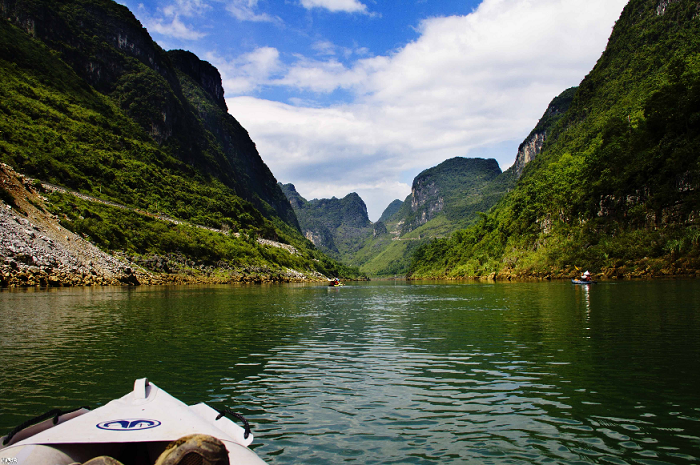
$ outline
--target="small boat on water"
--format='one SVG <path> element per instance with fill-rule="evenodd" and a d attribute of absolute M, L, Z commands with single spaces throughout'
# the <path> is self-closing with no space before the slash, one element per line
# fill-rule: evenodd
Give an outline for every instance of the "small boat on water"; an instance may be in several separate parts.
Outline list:
<path fill-rule="evenodd" d="M 217 410 L 204 403 L 189 406 L 143 378 L 135 381 L 133 391 L 94 410 L 83 408 L 65 412 L 55 410 L 20 425 L 7 435 L 0 438 L 0 463 L 23 465 L 66 465 L 84 462 L 99 456 L 109 456 L 126 463 L 153 464 L 172 442 L 189 435 L 202 435 L 214 437 L 224 444 L 231 464 L 252 465 L 265 465 L 264 461 L 248 448 L 254 439 L 247 421 L 241 416 L 227 409 Z M 230 417 L 243 421 L 244 428 L 233 422 Z"/>
<path fill-rule="evenodd" d="M 587 270 L 582 274 L 580 279 L 573 279 L 571 280 L 573 284 L 595 284 L 596 282 L 592 280 L 591 275 L 591 273 Z"/>
<path fill-rule="evenodd" d="M 344 284 L 340 282 L 337 278 L 333 279 L 329 279 L 329 286 L 333 287 L 337 287 L 344 286 Z"/>

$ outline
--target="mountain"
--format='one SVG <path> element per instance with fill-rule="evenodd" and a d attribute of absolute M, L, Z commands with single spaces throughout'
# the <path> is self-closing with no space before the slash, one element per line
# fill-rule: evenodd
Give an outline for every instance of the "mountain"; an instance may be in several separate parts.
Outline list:
<path fill-rule="evenodd" d="M 347 263 L 352 263 L 352 257 L 367 237 L 371 236 L 373 232 L 372 224 L 368 217 L 367 209 L 365 204 L 358 194 L 351 193 L 341 199 L 334 198 L 328 199 L 315 199 L 308 201 L 299 194 L 293 184 L 279 184 L 295 211 L 303 234 L 317 247 L 322 251 Z"/>
<path fill-rule="evenodd" d="M 360 267 L 361 271 L 371 276 L 404 275 L 408 269 L 411 255 L 417 248 L 433 239 L 443 237 L 476 221 L 480 212 L 486 212 L 500 199 L 512 184 L 512 174 L 502 172 L 496 160 L 488 159 L 456 157 L 445 161 L 420 173 L 413 181 L 411 193 L 403 202 L 395 201 L 388 207 L 361 249 L 356 253 L 351 264 Z"/>
<path fill-rule="evenodd" d="M 545 112 L 527 138 L 520 144 L 513 167 L 516 178 L 520 178 L 526 165 L 533 160 L 541 152 L 548 137 L 556 124 L 566 112 L 570 106 L 577 89 L 575 86 L 566 90 L 552 100 Z"/>
<path fill-rule="evenodd" d="M 444 216 L 452 223 L 469 223 L 477 211 L 487 211 L 498 199 L 498 195 L 486 191 L 486 186 L 501 174 L 501 170 L 495 159 L 489 159 L 456 157 L 445 161 L 420 173 L 413 181 L 411 193 L 399 211 L 402 235 L 410 232 L 439 216 Z"/>
<path fill-rule="evenodd" d="M 81 143 L 86 143 L 89 130 L 104 129 L 109 123 L 98 120 L 98 116 L 111 119 L 116 108 L 125 114 L 135 132 L 114 124 L 107 130 L 122 146 L 123 151 L 146 157 L 140 147 L 132 147 L 130 138 L 147 135 L 147 142 L 164 154 L 150 154 L 182 176 L 198 175 L 206 183 L 220 183 L 237 196 L 252 203 L 268 218 L 277 216 L 295 227 L 295 218 L 273 176 L 258 154 L 248 134 L 227 111 L 219 73 L 213 66 L 184 51 L 165 52 L 156 44 L 128 9 L 109 0 L 15 1 L 5 0 L 0 5 L 4 21 L 3 58 L 31 70 L 40 84 L 51 90 L 64 91 L 71 81 L 80 87 L 81 103 L 96 113 L 86 123 L 94 128 L 81 128 L 86 134 L 62 151 L 45 140 L 39 142 L 36 152 L 27 160 L 15 154 L 4 158 L 12 165 L 32 175 L 83 189 L 98 183 L 120 190 L 107 195 L 122 196 L 134 195 L 134 187 L 115 184 L 112 169 L 95 169 L 95 165 L 106 165 L 97 157 L 76 156 Z M 18 31 L 7 28 L 11 24 L 36 40 L 30 46 L 21 48 L 10 39 Z M 69 102 L 44 102 L 50 110 L 65 114 Z M 39 42 L 54 54 L 46 60 L 37 57 Z M 71 170 L 56 166 L 70 158 Z M 62 68 L 53 76 L 51 67 Z M 176 160 L 161 160 L 166 154 Z M 46 66 L 37 70 L 37 62 Z"/>
<path fill-rule="evenodd" d="M 700 205 L 700 58 L 700 2 L 687 0 L 629 0 L 614 28 L 604 54 L 575 91 L 568 109 L 550 129 L 540 154 L 526 166 L 514 189 L 476 225 L 421 247 L 412 258 L 411 276 L 575 276 L 577 266 L 610 277 L 695 273 L 700 267 L 700 220 L 696 214 Z"/>
<path fill-rule="evenodd" d="M 496 161 L 458 157 L 446 161 L 419 174 L 414 180 L 411 194 L 403 201 L 395 200 L 387 207 L 378 222 L 372 224 L 368 217 L 366 206 L 357 193 L 352 193 L 341 199 L 316 199 L 309 201 L 300 196 L 292 184 L 279 184 L 294 209 L 304 235 L 321 250 L 349 265 L 359 267 L 362 273 L 372 276 L 382 276 L 404 274 L 408 269 L 411 253 L 419 246 L 436 237 L 442 237 L 475 221 L 479 212 L 487 211 L 503 194 L 510 183 L 506 181 Z"/>
<path fill-rule="evenodd" d="M 393 217 L 399 210 L 404 203 L 400 199 L 396 199 L 390 203 L 383 212 L 378 221 L 384 223 Z"/>
<path fill-rule="evenodd" d="M 266 269 L 290 267 L 335 275 L 341 274 L 340 266 L 318 252 L 301 236 L 296 215 L 245 129 L 227 111 L 220 73 L 210 64 L 183 50 L 163 51 L 126 7 L 109 0 L 0 0 L 0 46 L 0 160 L 22 175 L 33 178 L 38 190 L 53 185 L 40 209 L 61 220 L 62 226 L 87 238 L 104 251 L 124 253 L 143 262 L 148 255 L 166 256 L 183 254 L 188 263 L 210 266 L 219 263 L 231 269 Z M 290 246 L 299 253 L 294 257 L 265 247 L 257 239 Z M 11 203 L 12 192 L 3 191 L 3 198 Z M 220 232 L 206 234 L 198 225 Z"/>

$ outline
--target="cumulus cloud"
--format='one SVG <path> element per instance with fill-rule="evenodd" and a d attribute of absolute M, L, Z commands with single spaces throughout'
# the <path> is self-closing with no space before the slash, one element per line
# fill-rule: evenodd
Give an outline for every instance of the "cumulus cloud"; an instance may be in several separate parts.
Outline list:
<path fill-rule="evenodd" d="M 418 25 L 419 38 L 391 55 L 360 59 L 346 66 L 329 54 L 319 60 L 300 57 L 284 69 L 276 68 L 274 76 L 264 65 L 261 72 L 247 75 L 264 79 L 265 83 L 320 94 L 329 93 L 341 89 L 354 95 L 352 103 L 330 108 L 299 107 L 247 97 L 228 99 L 229 110 L 247 129 L 276 177 L 283 182 L 294 182 L 303 196 L 341 197 L 352 191 L 375 200 L 367 200 L 371 218 L 376 219 L 389 201 L 408 195 L 410 179 L 418 172 L 451 157 L 490 154 L 489 149 L 510 144 L 513 149 L 506 154 L 492 151 L 504 170 L 513 162 L 517 146 L 536 123 L 551 99 L 567 88 L 578 83 L 589 72 L 604 49 L 612 27 L 628 0 L 484 0 L 476 10 L 465 16 L 429 18 Z"/>

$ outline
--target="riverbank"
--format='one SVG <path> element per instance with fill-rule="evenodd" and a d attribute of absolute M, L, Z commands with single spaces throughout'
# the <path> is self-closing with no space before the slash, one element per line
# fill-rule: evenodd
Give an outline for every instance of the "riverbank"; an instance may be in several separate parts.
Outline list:
<path fill-rule="evenodd" d="M 607 267 L 597 271 L 591 271 L 591 275 L 595 281 L 617 280 L 676 278 L 700 278 L 700 263 L 687 258 L 672 261 L 660 259 L 644 259 L 631 263 L 613 267 Z M 488 274 L 477 276 L 407 276 L 406 280 L 412 281 L 423 280 L 453 280 L 490 281 L 526 281 L 549 280 L 567 280 L 577 278 L 581 275 L 583 271 L 572 266 L 562 270 L 529 271 L 506 269 Z"/>
<path fill-rule="evenodd" d="M 0 205 L 0 287 L 51 287 L 125 285 L 204 284 L 288 282 L 326 282 L 326 277 L 316 272 L 303 272 L 287 268 L 272 269 L 268 267 L 247 266 L 238 268 L 223 264 L 219 266 L 208 266 L 196 263 L 179 254 L 155 255 L 146 257 L 108 254 L 84 238 L 61 226 L 59 217 L 48 212 L 40 184 L 15 172 L 8 165 L 1 165 L 0 170 L 0 183 L 2 198 Z M 264 244 L 271 247 L 276 244 Z"/>

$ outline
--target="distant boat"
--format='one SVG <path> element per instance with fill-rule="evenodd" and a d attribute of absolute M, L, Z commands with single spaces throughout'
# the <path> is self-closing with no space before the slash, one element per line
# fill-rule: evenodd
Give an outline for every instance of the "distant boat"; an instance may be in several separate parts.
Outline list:
<path fill-rule="evenodd" d="M 332 279 L 334 280 L 329 280 L 329 286 L 334 287 L 344 286 L 343 282 L 342 284 L 338 279 Z"/>
<path fill-rule="evenodd" d="M 20 425 L 6 436 L 0 438 L 0 464 L 32 465 L 36 464 L 65 465 L 84 462 L 98 456 L 129 457 L 141 463 L 153 463 L 169 444 L 186 436 L 194 435 L 198 438 L 209 437 L 209 442 L 215 443 L 212 437 L 218 439 L 226 447 L 225 451 L 219 449 L 219 454 L 228 453 L 230 464 L 253 465 L 266 465 L 248 446 L 253 440 L 248 423 L 241 416 L 226 409 L 217 410 L 204 403 L 188 406 L 143 378 L 136 380 L 133 391 L 94 410 L 83 408 L 65 412 L 55 410 Z M 231 421 L 226 415 L 240 420 L 245 424 L 244 428 Z M 189 452 L 184 457 L 196 454 Z"/>
<path fill-rule="evenodd" d="M 594 281 L 586 281 L 574 279 L 573 279 L 570 281 L 574 284 L 595 284 L 598 282 Z"/>

